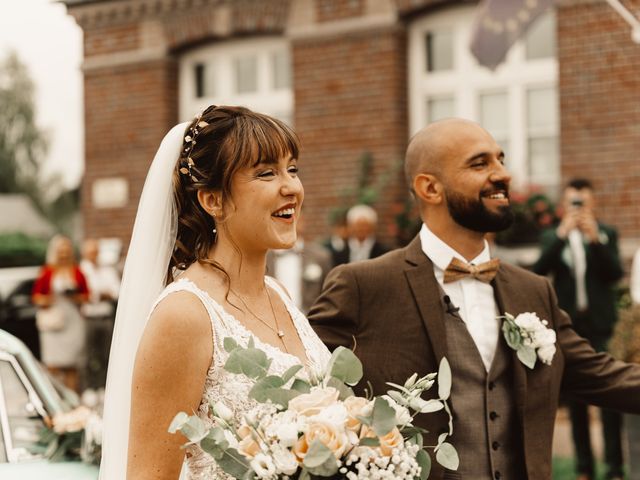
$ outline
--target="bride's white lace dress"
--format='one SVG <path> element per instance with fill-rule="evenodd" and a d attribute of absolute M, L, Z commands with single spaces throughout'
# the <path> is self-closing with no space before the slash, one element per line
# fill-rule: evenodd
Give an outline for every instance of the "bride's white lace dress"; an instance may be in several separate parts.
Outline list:
<path fill-rule="evenodd" d="M 156 304 L 169 294 L 180 291 L 189 291 L 199 298 L 206 309 L 211 321 L 213 334 L 214 350 L 213 358 L 209 368 L 198 413 L 200 417 L 211 423 L 208 414 L 210 402 L 222 401 L 232 410 L 237 420 L 241 420 L 244 414 L 256 404 L 247 396 L 253 383 L 245 377 L 227 372 L 223 368 L 228 356 L 223 346 L 223 339 L 230 336 L 241 345 L 246 345 L 250 337 L 254 337 L 256 347 L 262 349 L 273 361 L 269 372 L 275 374 L 282 374 L 290 367 L 301 362 L 298 358 L 260 340 L 256 337 L 206 293 L 188 279 L 179 279 L 166 287 L 158 299 Z M 275 280 L 270 277 L 265 277 L 266 284 L 279 294 L 287 308 L 304 347 L 307 359 L 307 367 L 318 371 L 325 366 L 330 357 L 330 353 L 312 329 L 304 315 L 299 311 Z M 198 480 L 226 479 L 231 478 L 215 465 L 215 461 L 195 444 L 186 449 L 186 458 L 181 479 Z"/>

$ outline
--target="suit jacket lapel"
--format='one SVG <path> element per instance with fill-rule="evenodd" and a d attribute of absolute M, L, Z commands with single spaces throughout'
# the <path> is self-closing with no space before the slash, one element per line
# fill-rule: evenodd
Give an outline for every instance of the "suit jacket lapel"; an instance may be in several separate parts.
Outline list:
<path fill-rule="evenodd" d="M 515 316 L 524 311 L 519 307 L 513 296 L 509 294 L 515 288 L 514 285 L 509 285 L 509 280 L 504 268 L 500 267 L 495 278 L 492 282 L 497 305 L 501 316 L 506 312 Z M 512 350 L 511 352 L 514 370 L 514 384 L 518 414 L 521 424 L 524 425 L 524 409 L 526 397 L 527 383 L 527 375 L 526 368 L 518 358 L 516 352 Z M 502 329 L 499 334 L 502 335 Z M 503 341 L 501 337 L 500 341 Z"/>
<path fill-rule="evenodd" d="M 427 331 L 437 363 L 446 355 L 447 351 L 446 331 L 444 321 L 445 314 L 441 297 L 440 289 L 434 274 L 432 263 L 422 250 L 419 235 L 406 247 L 405 259 L 408 263 L 405 274 L 422 320 Z"/>

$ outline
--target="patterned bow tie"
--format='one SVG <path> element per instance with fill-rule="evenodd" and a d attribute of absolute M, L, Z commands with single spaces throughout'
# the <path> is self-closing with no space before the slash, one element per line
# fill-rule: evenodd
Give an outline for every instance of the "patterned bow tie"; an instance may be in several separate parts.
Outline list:
<path fill-rule="evenodd" d="M 459 280 L 466 277 L 471 277 L 479 280 L 483 282 L 488 283 L 494 278 L 498 270 L 500 262 L 500 259 L 495 259 L 476 265 L 472 265 L 462 261 L 454 257 L 444 271 L 444 283 L 447 283 Z"/>

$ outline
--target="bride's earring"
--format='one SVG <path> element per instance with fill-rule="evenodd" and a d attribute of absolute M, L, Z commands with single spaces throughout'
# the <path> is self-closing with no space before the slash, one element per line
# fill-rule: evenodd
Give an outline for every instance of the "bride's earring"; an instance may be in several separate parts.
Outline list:
<path fill-rule="evenodd" d="M 212 216 L 214 220 L 214 226 L 212 230 L 212 234 L 214 235 L 214 243 L 217 239 L 217 235 L 216 220 L 216 214 L 214 213 L 213 212 Z"/>

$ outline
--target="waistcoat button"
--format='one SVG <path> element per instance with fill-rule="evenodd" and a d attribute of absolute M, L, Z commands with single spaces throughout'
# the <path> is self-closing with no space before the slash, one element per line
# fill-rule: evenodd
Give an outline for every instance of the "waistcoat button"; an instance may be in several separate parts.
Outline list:
<path fill-rule="evenodd" d="M 497 419 L 499 416 L 496 411 L 491 411 L 489 414 L 489 419 L 493 421 Z"/>
<path fill-rule="evenodd" d="M 496 441 L 495 440 L 492 444 L 493 451 L 494 450 L 498 450 L 500 446 L 500 443 Z"/>
<path fill-rule="evenodd" d="M 500 472 L 498 471 L 497 470 L 494 474 L 494 478 L 497 480 L 499 480 L 502 476 Z"/>

